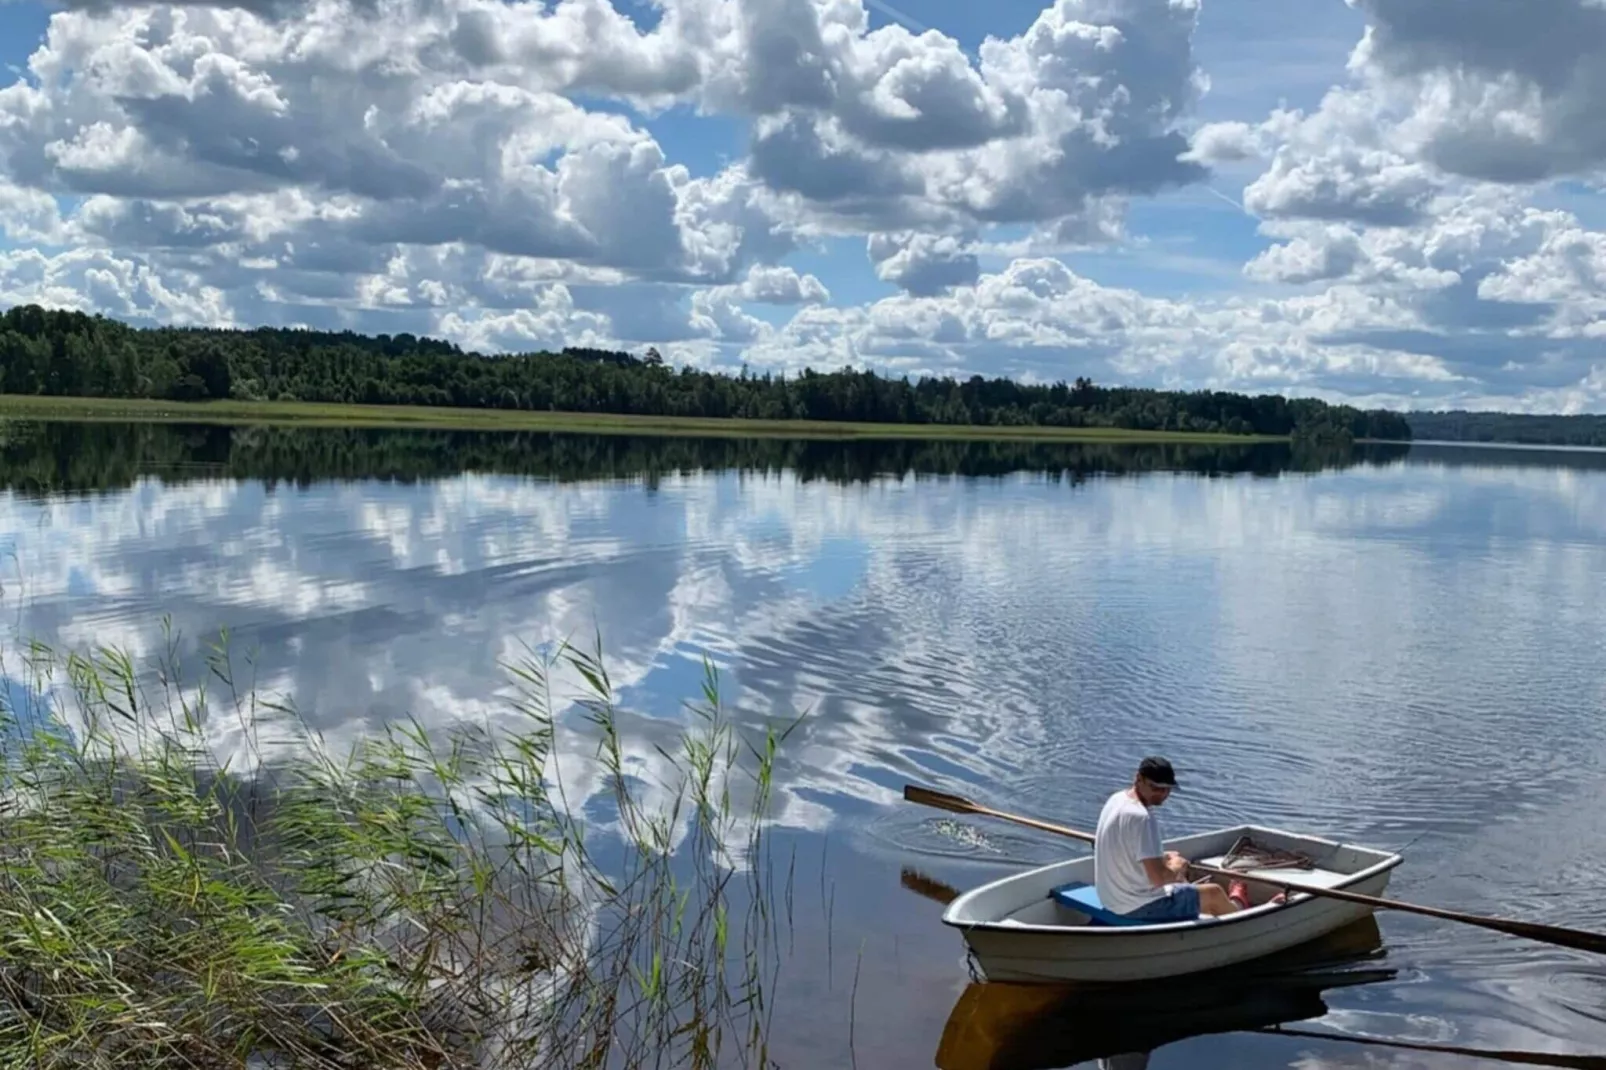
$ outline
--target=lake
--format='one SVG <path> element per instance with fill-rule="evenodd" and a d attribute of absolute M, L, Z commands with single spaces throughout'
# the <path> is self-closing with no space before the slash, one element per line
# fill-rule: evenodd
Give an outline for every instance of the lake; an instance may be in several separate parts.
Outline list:
<path fill-rule="evenodd" d="M 653 743 L 684 718 L 712 658 L 727 702 L 752 725 L 803 719 L 783 745 L 775 783 L 776 852 L 791 860 L 796 900 L 772 1025 L 779 1066 L 1331 1068 L 1495 1065 L 1469 1056 L 1353 1043 L 1355 1036 L 1444 1047 L 1606 1056 L 1606 961 L 1468 926 L 1387 911 L 1354 940 L 1380 947 L 1372 980 L 1271 1002 L 1262 1022 L 1251 999 L 1234 1013 L 992 999 L 972 984 L 960 936 L 940 924 L 942 894 L 1081 850 L 1081 845 L 983 818 L 962 819 L 902 802 L 905 782 L 952 790 L 1003 809 L 1091 831 L 1101 803 L 1151 751 L 1170 755 L 1185 786 L 1160 812 L 1167 835 L 1253 820 L 1406 851 L 1389 894 L 1436 906 L 1606 931 L 1606 835 L 1599 824 L 1606 733 L 1606 453 L 1414 444 L 1319 452 L 1286 448 L 747 440 L 51 422 L 0 425 L 0 622 L 10 663 L 24 638 L 74 650 L 105 643 L 150 660 L 172 643 L 193 662 L 223 628 L 232 647 L 253 650 L 257 685 L 283 693 L 327 737 L 344 740 L 410 714 L 426 726 L 495 716 L 511 658 L 555 638 L 600 645 L 632 734 Z M 225 755 L 239 740 L 220 724 L 212 740 Z M 1283 1019 L 1299 1034 L 1252 1029 Z"/>

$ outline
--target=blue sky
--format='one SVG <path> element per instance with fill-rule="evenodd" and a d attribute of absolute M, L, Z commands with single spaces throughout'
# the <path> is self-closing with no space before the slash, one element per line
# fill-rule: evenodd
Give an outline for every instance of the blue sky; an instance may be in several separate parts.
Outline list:
<path fill-rule="evenodd" d="M 984 374 L 1301 394 L 1370 405 L 1599 411 L 1606 402 L 1606 223 L 1599 189 L 1606 130 L 1591 103 L 1606 87 L 1606 13 L 1585 0 L 1545 0 L 1514 21 L 1504 0 L 1471 0 L 1426 11 L 1410 0 L 1323 0 L 1277 6 L 1243 0 L 896 0 L 378 0 L 372 16 L 348 0 L 268 0 L 58 9 L 12 0 L 0 15 L 0 305 L 28 302 L 93 309 L 136 323 L 294 324 L 430 332 L 488 352 L 590 344 L 663 351 L 675 362 L 788 371 L 850 365 L 906 374 Z"/>
<path fill-rule="evenodd" d="M 28 3 L 0 6 L 0 62 L 13 78 L 26 64 L 26 60 L 47 29 L 49 13 L 43 4 Z"/>

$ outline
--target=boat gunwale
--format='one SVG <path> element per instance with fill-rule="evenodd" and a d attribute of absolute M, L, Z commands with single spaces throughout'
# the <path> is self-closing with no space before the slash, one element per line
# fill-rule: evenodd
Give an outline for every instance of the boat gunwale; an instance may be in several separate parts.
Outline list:
<path fill-rule="evenodd" d="M 1264 903 L 1229 915 L 1125 926 L 1045 924 L 1015 921 L 960 921 L 953 918 L 966 902 L 987 891 L 1053 868 L 1094 857 L 1089 853 L 990 881 L 960 895 L 942 912 L 942 923 L 963 932 L 977 931 L 1026 935 L 1051 935 L 1063 937 L 1130 937 L 1217 929 L 1224 925 L 1256 921 L 1321 898 L 1319 894 L 1299 890 L 1298 881 L 1287 882 L 1296 891 L 1283 903 Z M 1351 849 L 1384 856 L 1378 861 L 1324 888 L 1344 890 L 1398 867 L 1404 860 L 1403 853 L 1354 843 L 1346 843 L 1315 835 L 1255 824 L 1241 824 L 1170 838 L 1168 844 L 1211 837 L 1233 832 L 1259 832 L 1301 840 L 1338 850 Z"/>

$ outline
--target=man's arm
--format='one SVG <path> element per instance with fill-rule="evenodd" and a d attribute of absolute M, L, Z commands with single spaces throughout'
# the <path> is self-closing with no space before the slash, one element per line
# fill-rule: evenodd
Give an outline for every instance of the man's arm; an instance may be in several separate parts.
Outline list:
<path fill-rule="evenodd" d="M 1157 887 L 1183 879 L 1187 871 L 1188 861 L 1174 851 L 1166 851 L 1163 858 L 1145 858 L 1141 860 L 1152 886 Z"/>
<path fill-rule="evenodd" d="M 1144 822 L 1143 837 L 1145 849 L 1141 860 L 1152 887 L 1160 887 L 1172 882 L 1182 880 L 1187 872 L 1187 861 L 1175 851 L 1162 851 L 1156 826 L 1152 818 Z"/>

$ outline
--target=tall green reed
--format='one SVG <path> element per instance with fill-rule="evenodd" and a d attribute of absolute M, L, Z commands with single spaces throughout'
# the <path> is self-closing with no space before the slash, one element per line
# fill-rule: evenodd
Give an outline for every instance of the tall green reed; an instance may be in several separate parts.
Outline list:
<path fill-rule="evenodd" d="M 793 725 L 745 738 L 727 715 L 711 665 L 676 748 L 656 747 L 660 783 L 640 779 L 602 656 L 567 645 L 509 664 L 509 725 L 391 723 L 337 753 L 293 709 L 236 677 L 225 634 L 209 652 L 203 680 L 186 686 L 174 643 L 149 671 L 113 649 L 65 654 L 30 644 L 0 701 L 0 1064 L 36 1067 L 576 1067 L 766 1065 L 770 999 L 781 954 L 765 824 L 778 748 Z M 560 769 L 558 673 L 581 680 L 579 728 L 595 737 L 586 780 L 605 789 L 615 815 L 611 830 L 587 830 Z M 215 758 L 214 743 L 238 728 L 251 769 Z"/>

